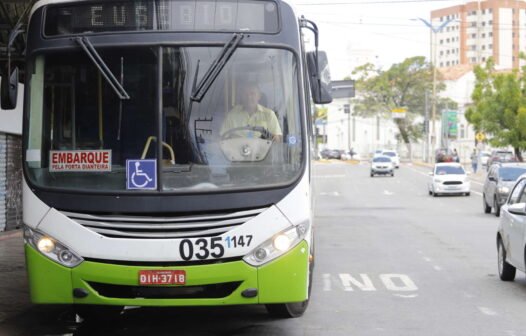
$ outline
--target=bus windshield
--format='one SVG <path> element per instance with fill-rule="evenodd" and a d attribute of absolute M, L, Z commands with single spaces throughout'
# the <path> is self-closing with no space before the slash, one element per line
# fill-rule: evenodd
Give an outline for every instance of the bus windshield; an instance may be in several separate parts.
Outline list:
<path fill-rule="evenodd" d="M 29 121 L 26 126 L 26 150 L 25 163 L 30 180 L 37 186 L 82 191 L 127 191 L 131 174 L 125 163 L 129 160 L 155 160 L 159 168 L 147 171 L 156 182 L 154 190 L 169 192 L 199 192 L 272 187 L 292 183 L 299 175 L 303 160 L 304 138 L 301 123 L 298 90 L 298 70 L 295 56 L 291 51 L 280 49 L 238 47 L 200 102 L 191 101 L 190 97 L 196 85 L 221 51 L 223 47 L 167 47 L 99 48 L 95 47 L 104 62 L 129 94 L 130 99 L 121 100 L 101 75 L 85 53 L 79 51 L 40 54 L 32 60 L 30 74 Z"/>

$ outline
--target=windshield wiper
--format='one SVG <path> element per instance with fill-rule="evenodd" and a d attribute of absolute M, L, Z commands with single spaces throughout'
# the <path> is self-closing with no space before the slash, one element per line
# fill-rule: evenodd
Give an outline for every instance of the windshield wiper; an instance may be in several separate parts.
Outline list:
<path fill-rule="evenodd" d="M 243 33 L 235 33 L 230 40 L 226 43 L 224 47 L 213 62 L 199 83 L 193 91 L 190 100 L 200 102 L 206 94 L 209 89 L 230 58 L 239 45 L 239 44 L 244 37 Z"/>
<path fill-rule="evenodd" d="M 85 37 L 76 37 L 75 40 L 82 48 L 93 63 L 98 69 L 102 75 L 113 89 L 117 95 L 121 100 L 130 99 L 129 95 L 123 87 L 122 85 L 116 78 L 97 52 L 89 40 Z"/>

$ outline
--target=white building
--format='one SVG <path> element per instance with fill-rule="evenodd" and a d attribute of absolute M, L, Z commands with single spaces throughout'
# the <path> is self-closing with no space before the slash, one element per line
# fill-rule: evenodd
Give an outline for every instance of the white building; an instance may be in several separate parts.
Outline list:
<path fill-rule="evenodd" d="M 22 225 L 22 200 L 21 196 L 22 186 L 22 159 L 21 150 L 22 146 L 21 141 L 23 97 L 23 85 L 20 85 L 18 92 L 18 102 L 16 110 L 4 110 L 0 109 L 0 231 L 17 228 Z"/>
<path fill-rule="evenodd" d="M 437 10 L 431 12 L 431 23 L 436 28 L 449 21 L 451 21 L 435 35 L 432 44 L 432 55 L 436 55 L 436 65 L 441 68 L 463 64 L 475 64 L 485 62 L 491 55 L 499 69 L 505 69 L 518 68 L 524 61 L 519 62 L 519 52 L 526 52 L 526 33 L 523 28 L 526 23 L 526 2 L 514 0 L 489 0 L 485 1 L 476 1 Z"/>

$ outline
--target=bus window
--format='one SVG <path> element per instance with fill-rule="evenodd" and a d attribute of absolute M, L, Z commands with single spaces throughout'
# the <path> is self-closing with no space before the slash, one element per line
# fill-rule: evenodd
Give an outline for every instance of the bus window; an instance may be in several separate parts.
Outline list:
<path fill-rule="evenodd" d="M 30 149 L 40 152 L 40 162 L 32 162 L 31 167 L 37 183 L 50 187 L 59 187 L 66 188 L 74 186 L 90 189 L 125 189 L 125 175 L 124 170 L 126 159 L 136 159 L 140 157 L 148 137 L 156 135 L 156 70 L 157 57 L 153 50 L 148 48 L 127 50 L 101 50 L 100 54 L 110 69 L 120 80 L 122 71 L 123 85 L 130 94 L 131 100 L 120 100 L 95 67 L 85 55 L 79 52 L 54 53 L 38 57 L 32 77 L 31 107 L 30 122 L 31 128 Z M 49 161 L 51 152 L 66 153 L 84 151 L 88 153 L 95 151 L 105 151 L 111 158 L 111 167 L 103 171 L 96 168 L 90 171 L 79 171 L 74 168 L 63 167 L 63 171 L 51 169 Z M 148 158 L 156 158 L 155 150 L 148 153 Z"/>

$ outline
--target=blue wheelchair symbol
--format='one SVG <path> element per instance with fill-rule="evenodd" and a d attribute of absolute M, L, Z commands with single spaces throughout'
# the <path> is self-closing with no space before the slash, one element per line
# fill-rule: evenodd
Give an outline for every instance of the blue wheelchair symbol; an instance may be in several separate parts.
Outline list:
<path fill-rule="evenodd" d="M 127 189 L 140 189 L 149 190 L 157 188 L 157 168 L 156 170 L 157 160 L 127 160 Z"/>

